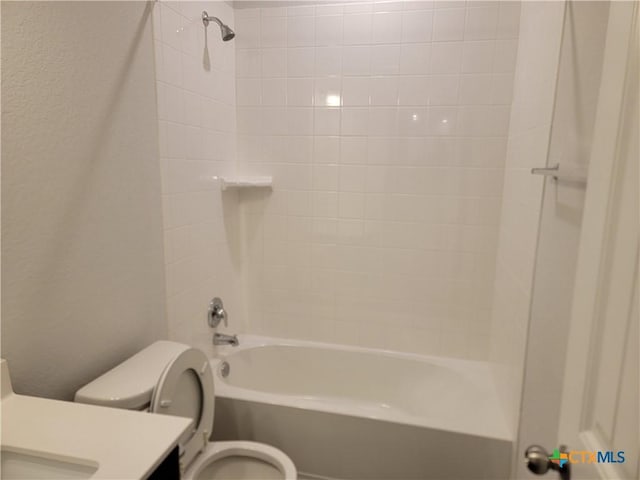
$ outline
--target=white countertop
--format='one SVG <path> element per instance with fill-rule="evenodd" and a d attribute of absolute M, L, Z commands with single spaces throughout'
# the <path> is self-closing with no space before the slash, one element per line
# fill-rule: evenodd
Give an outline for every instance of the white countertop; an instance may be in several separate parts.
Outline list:
<path fill-rule="evenodd" d="M 76 460 L 97 466 L 97 470 L 91 478 L 114 479 L 139 479 L 147 477 L 176 445 L 178 439 L 187 429 L 191 423 L 190 419 L 132 411 L 13 394 L 6 363 L 2 360 L 2 398 L 0 406 L 1 422 L 1 444 L 3 449 L 20 453 L 33 454 L 55 460 L 72 462 Z"/>

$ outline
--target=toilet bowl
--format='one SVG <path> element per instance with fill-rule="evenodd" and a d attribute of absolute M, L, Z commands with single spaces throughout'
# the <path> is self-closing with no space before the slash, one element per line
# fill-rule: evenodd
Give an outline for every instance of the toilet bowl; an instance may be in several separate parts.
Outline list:
<path fill-rule="evenodd" d="M 293 480 L 297 478 L 296 468 L 287 455 L 274 447 L 261 443 L 241 441 L 209 442 L 213 425 L 215 400 L 213 377 L 209 361 L 202 351 L 174 342 L 161 341 L 153 344 L 82 388 L 75 394 L 75 401 L 113 407 L 146 410 L 156 414 L 174 415 L 193 419 L 192 427 L 179 440 L 181 473 L 184 478 L 191 480 L 245 480 L 254 479 Z"/>
<path fill-rule="evenodd" d="M 185 480 L 215 480 L 219 479 L 230 480 L 250 479 L 273 480 L 295 478 L 295 468 L 289 457 L 276 448 L 260 443 L 245 441 L 227 441 L 225 442 L 210 442 L 203 454 L 197 457 L 184 476 Z"/>

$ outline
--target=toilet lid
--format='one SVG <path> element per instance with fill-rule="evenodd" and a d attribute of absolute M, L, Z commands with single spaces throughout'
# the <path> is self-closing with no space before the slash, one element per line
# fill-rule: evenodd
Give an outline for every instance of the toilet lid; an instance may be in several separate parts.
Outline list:
<path fill-rule="evenodd" d="M 212 429 L 214 416 L 214 387 L 213 376 L 209 361 L 203 352 L 197 349 L 191 348 L 184 351 L 168 364 L 161 375 L 152 397 L 150 411 L 155 413 L 185 417 L 193 419 L 191 427 L 179 440 L 181 467 L 185 470 L 197 454 L 206 447 Z"/>

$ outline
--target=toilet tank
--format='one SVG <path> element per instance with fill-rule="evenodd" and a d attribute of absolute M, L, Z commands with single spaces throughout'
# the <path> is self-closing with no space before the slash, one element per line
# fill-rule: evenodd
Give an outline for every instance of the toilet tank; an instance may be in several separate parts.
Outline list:
<path fill-rule="evenodd" d="M 166 365 L 178 355 L 190 347 L 186 345 L 169 341 L 158 341 L 147 347 L 86 385 L 76 392 L 74 400 L 77 402 L 119 408 L 135 410 L 144 410 L 148 408 L 155 387 Z"/>

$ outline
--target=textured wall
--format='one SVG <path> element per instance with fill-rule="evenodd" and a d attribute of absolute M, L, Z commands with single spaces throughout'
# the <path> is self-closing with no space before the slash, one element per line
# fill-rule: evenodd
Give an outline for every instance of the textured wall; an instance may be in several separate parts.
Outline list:
<path fill-rule="evenodd" d="M 406 351 L 481 359 L 488 357 L 492 295 L 507 134 L 517 42 L 520 4 L 509 2 L 431 2 L 409 1 L 245 9 L 236 11 L 237 49 L 238 165 L 244 172 L 275 175 L 274 192 L 243 193 L 239 199 L 245 211 L 246 271 L 248 321 L 252 332 L 284 337 L 303 338 Z"/>
<path fill-rule="evenodd" d="M 15 389 L 20 393 L 70 399 L 77 388 L 151 342 L 166 335 L 160 182 L 151 18 L 151 10 L 145 2 L 2 2 L 2 356 L 9 361 Z"/>
<path fill-rule="evenodd" d="M 214 22 L 205 30 L 201 18 L 202 11 L 217 17 L 234 28 L 234 10 L 225 2 L 167 2 L 161 1 L 154 4 L 154 26 L 164 221 L 167 306 L 170 338 L 202 348 L 206 353 L 212 353 L 211 338 L 213 333 L 206 324 L 206 313 L 209 302 L 215 295 L 221 297 L 229 314 L 229 331 L 244 331 L 244 305 L 240 300 L 242 292 L 240 283 L 241 261 L 240 221 L 236 192 L 222 192 L 215 177 L 235 172 L 235 136 L 236 122 L 235 99 L 235 41 L 222 42 L 218 26 Z M 238 32 L 240 38 L 248 33 Z"/>

